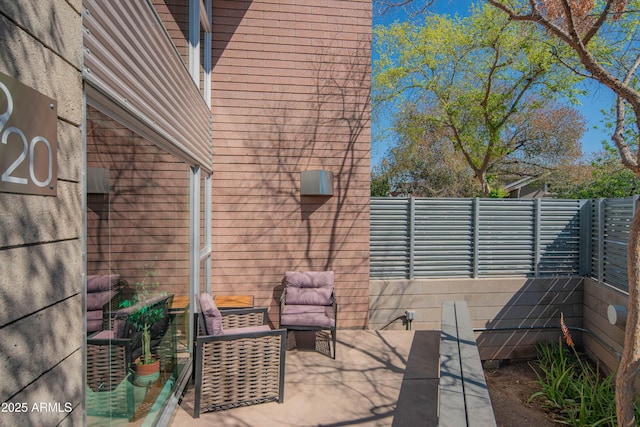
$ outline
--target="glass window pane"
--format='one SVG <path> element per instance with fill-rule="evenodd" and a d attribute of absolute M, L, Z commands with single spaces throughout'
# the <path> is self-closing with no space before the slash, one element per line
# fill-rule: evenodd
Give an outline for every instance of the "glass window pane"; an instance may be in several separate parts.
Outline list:
<path fill-rule="evenodd" d="M 102 420 L 120 418 L 125 424 L 158 416 L 151 408 L 160 408 L 189 359 L 187 333 L 189 318 L 189 167 L 173 156 L 96 110 L 87 108 L 87 123 L 87 316 L 87 404 L 88 424 L 99 424 Z M 159 361 L 157 370 L 147 374 L 137 372 L 136 359 L 146 356 L 149 361 Z"/>

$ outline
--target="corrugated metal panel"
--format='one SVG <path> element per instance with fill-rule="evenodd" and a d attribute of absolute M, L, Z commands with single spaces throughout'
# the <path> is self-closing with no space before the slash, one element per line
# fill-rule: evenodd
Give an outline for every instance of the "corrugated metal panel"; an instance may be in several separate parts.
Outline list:
<path fill-rule="evenodd" d="M 539 250 L 538 271 L 540 275 L 578 274 L 580 267 L 580 210 L 583 202 L 579 200 L 554 200 L 540 199 L 540 211 Z"/>
<path fill-rule="evenodd" d="M 370 233 L 370 274 L 372 278 L 409 278 L 410 255 L 409 248 L 410 237 L 409 220 L 409 200 L 405 198 L 371 198 Z"/>
<path fill-rule="evenodd" d="M 478 277 L 490 277 L 510 275 L 530 275 L 534 272 L 535 250 L 535 206 L 533 200 L 502 199 L 481 199 L 479 209 L 480 213 L 478 235 Z"/>
<path fill-rule="evenodd" d="M 451 199 L 415 199 L 373 198 L 371 202 L 371 277 L 378 278 L 495 277 L 512 275 L 545 276 L 578 274 L 580 267 L 580 221 L 583 202 L 578 200 Z"/>
<path fill-rule="evenodd" d="M 110 1 L 84 0 L 83 24 L 84 28 L 84 67 L 83 74 L 88 85 L 87 90 L 88 102 L 141 134 L 164 149 L 191 164 L 198 164 L 208 172 L 212 172 L 211 133 L 211 113 L 165 30 L 152 5 L 145 0 Z"/>
<path fill-rule="evenodd" d="M 607 199 L 604 201 L 602 214 L 605 219 L 604 223 L 602 252 L 603 263 L 602 280 L 609 284 L 622 289 L 628 289 L 627 264 L 627 251 L 629 230 L 634 211 L 634 198 L 622 198 L 620 199 Z"/>
<path fill-rule="evenodd" d="M 581 210 L 585 201 L 575 200 L 542 199 L 534 200 L 488 199 L 395 199 L 373 198 L 371 207 L 372 229 L 372 277 L 380 278 L 391 277 L 416 278 L 439 277 L 471 277 L 477 264 L 477 277 L 491 277 L 511 275 L 548 276 L 580 274 L 580 259 L 582 255 L 590 256 L 592 278 L 624 290 L 628 289 L 626 262 L 629 230 L 635 208 L 636 198 L 594 200 L 590 202 L 592 219 L 584 218 L 586 224 L 581 224 Z M 582 226 L 590 228 L 590 236 L 585 235 L 587 242 L 580 242 Z M 585 251 L 580 244 L 591 245 L 591 250 Z"/>
<path fill-rule="evenodd" d="M 601 280 L 601 255 L 601 243 L 602 239 L 600 237 L 601 229 L 603 228 L 601 224 L 602 216 L 600 213 L 603 205 L 604 200 L 593 200 L 591 204 L 591 238 L 590 242 L 592 250 L 591 253 L 591 277 L 597 280 Z"/>
<path fill-rule="evenodd" d="M 415 203 L 414 226 L 414 277 L 418 278 L 437 277 L 473 277 L 474 229 L 474 199 L 416 199 Z"/>

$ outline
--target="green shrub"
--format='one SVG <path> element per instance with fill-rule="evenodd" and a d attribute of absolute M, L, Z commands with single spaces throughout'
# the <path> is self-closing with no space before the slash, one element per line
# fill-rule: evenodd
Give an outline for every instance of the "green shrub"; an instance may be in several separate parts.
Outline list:
<path fill-rule="evenodd" d="M 533 394 L 529 400 L 540 399 L 543 406 L 555 414 L 559 423 L 575 426 L 613 426 L 617 425 L 615 402 L 615 393 L 613 375 L 604 378 L 598 370 L 586 361 L 571 346 L 572 352 L 569 347 L 559 344 L 539 343 L 538 348 L 538 359 L 536 373 L 542 390 Z M 635 404 L 636 419 L 640 419 L 640 404 Z"/>

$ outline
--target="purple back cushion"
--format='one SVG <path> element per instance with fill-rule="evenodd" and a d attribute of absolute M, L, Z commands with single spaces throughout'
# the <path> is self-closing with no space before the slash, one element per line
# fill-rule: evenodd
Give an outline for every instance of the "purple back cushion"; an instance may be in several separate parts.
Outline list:
<path fill-rule="evenodd" d="M 287 291 L 286 300 L 286 304 L 307 305 L 331 305 L 331 296 L 333 292 L 334 278 L 334 271 L 312 271 L 308 272 L 285 272 L 285 282 Z"/>
<path fill-rule="evenodd" d="M 96 292 L 107 291 L 113 289 L 119 280 L 121 276 L 118 274 L 113 274 L 109 275 L 87 275 L 87 292 L 90 293 Z"/>
<path fill-rule="evenodd" d="M 213 299 L 209 293 L 202 293 L 200 297 L 200 305 L 203 316 L 204 316 L 206 332 L 209 335 L 223 335 L 224 333 L 222 322 L 222 317 L 220 312 L 216 306 Z"/>
<path fill-rule="evenodd" d="M 110 301 L 114 293 L 113 291 L 103 291 L 99 292 L 87 293 L 87 301 L 86 299 L 87 306 L 87 310 L 101 310 L 106 303 Z"/>

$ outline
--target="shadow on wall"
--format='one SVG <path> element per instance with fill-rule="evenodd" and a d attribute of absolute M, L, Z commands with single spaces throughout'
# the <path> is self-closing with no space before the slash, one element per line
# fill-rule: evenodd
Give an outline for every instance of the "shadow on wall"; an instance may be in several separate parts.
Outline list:
<path fill-rule="evenodd" d="M 215 10 L 211 22 L 214 34 L 212 47 L 214 52 L 212 56 L 212 69 L 216 66 L 221 57 L 221 53 L 225 51 L 234 34 L 252 3 L 252 0 L 233 0 L 235 1 L 217 2 L 213 2 Z M 185 37 L 188 39 L 188 33 Z M 219 29 L 224 28 L 224 30 Z"/>
<path fill-rule="evenodd" d="M 311 46 L 312 53 L 297 54 L 305 58 L 296 63 L 281 61 L 287 69 L 274 76 L 268 72 L 260 78 L 273 85 L 265 86 L 265 93 L 248 92 L 249 100 L 234 100 L 238 112 L 230 113 L 221 108 L 221 115 L 230 114 L 217 122 L 228 118 L 239 147 L 231 149 L 225 140 L 223 150 L 233 153 L 234 169 L 225 171 L 221 165 L 214 174 L 214 185 L 232 180 L 238 185 L 225 190 L 233 201 L 213 208 L 225 210 L 224 215 L 235 218 L 240 214 L 251 225 L 236 233 L 221 230 L 217 237 L 233 251 L 223 253 L 229 269 L 221 266 L 215 279 L 223 283 L 225 292 L 247 292 L 246 280 L 239 282 L 235 265 L 247 264 L 246 256 L 255 257 L 248 271 L 244 271 L 245 276 L 258 276 L 254 288 L 271 292 L 280 282 L 285 270 L 345 270 L 336 264 L 336 259 L 351 263 L 353 271 L 360 269 L 368 272 L 368 257 L 361 255 L 369 249 L 365 242 L 362 250 L 354 249 L 354 233 L 361 233 L 369 212 L 369 149 L 363 142 L 367 137 L 370 118 L 370 39 L 361 40 L 350 49 L 344 48 L 342 40 L 327 40 L 325 46 Z M 301 170 L 324 169 L 334 173 L 334 193 L 333 197 L 299 196 Z M 277 318 L 278 294 L 271 303 L 270 316 Z M 246 121 L 239 128 L 234 114 L 247 114 Z M 274 55 L 274 65 L 279 60 L 277 51 Z M 244 173 L 249 179 L 236 178 Z M 220 49 L 216 41 L 216 53 Z"/>
<path fill-rule="evenodd" d="M 294 174 L 294 182 L 297 186 L 300 178 L 299 171 L 320 166 L 334 171 L 334 201 L 326 197 L 300 196 L 301 217 L 307 233 L 307 260 L 314 260 L 315 255 L 311 253 L 311 244 L 316 236 L 326 233 L 325 226 L 330 224 L 329 245 L 326 250 L 326 260 L 321 269 L 327 270 L 331 269 L 336 256 L 349 243 L 352 230 L 359 225 L 358 218 L 345 218 L 350 205 L 349 200 L 357 196 L 352 187 L 357 187 L 358 168 L 368 167 L 368 150 L 358 151 L 356 146 L 370 122 L 369 109 L 370 102 L 369 73 L 368 40 L 348 54 L 349 62 L 337 64 L 330 60 L 331 54 L 328 47 L 318 65 L 314 106 L 317 118 L 311 119 L 310 126 L 313 132 L 307 137 L 306 152 L 300 152 L 298 172 Z M 325 145 L 337 145 L 337 151 L 345 153 L 337 164 L 323 165 L 314 164 L 315 159 L 327 157 L 323 152 Z M 332 216 L 327 223 L 314 225 L 313 216 L 319 203 L 335 203 L 335 209 L 330 212 Z"/>
<path fill-rule="evenodd" d="M 286 248 L 293 264 L 290 269 L 335 270 L 340 274 L 341 267 L 335 261 L 346 254 L 350 262 L 357 263 L 349 246 L 354 243 L 353 234 L 365 218 L 356 205 L 369 195 L 368 185 L 365 193 L 360 192 L 359 171 L 369 168 L 369 151 L 357 148 L 368 128 L 370 119 L 369 112 L 370 98 L 369 81 L 370 59 L 368 55 L 368 41 L 364 40 L 359 47 L 343 53 L 342 62 L 337 62 L 333 55 L 333 46 L 326 46 L 314 66 L 314 90 L 306 102 L 307 107 L 303 118 L 298 115 L 299 103 L 282 100 L 268 132 L 270 139 L 268 144 L 277 150 L 277 168 L 275 172 L 283 181 L 264 180 L 270 183 L 278 183 L 269 190 L 287 197 L 287 204 L 299 206 L 299 222 L 297 226 L 304 230 L 304 236 L 298 236 L 297 241 Z M 334 196 L 304 196 L 299 193 L 301 171 L 323 168 L 334 173 Z M 262 173 L 266 175 L 271 173 L 265 168 Z"/>
<path fill-rule="evenodd" d="M 60 77 L 61 71 L 75 70 L 68 62 L 79 63 L 80 46 L 65 42 L 66 38 L 78 36 L 81 29 L 79 14 L 74 14 L 66 3 L 3 2 L 0 6 L 0 39 L 4 45 L 0 52 L 0 71 L 58 101 L 58 122 L 58 194 L 54 197 L 0 193 L 0 267 L 0 332 L 3 360 L 0 370 L 0 401 L 10 403 L 61 402 L 62 412 L 44 414 L 37 411 L 2 413 L 0 425 L 37 425 L 62 423 L 65 418 L 70 425 L 81 418 L 81 406 L 83 397 L 81 368 L 82 364 L 82 255 L 80 241 L 82 210 L 80 178 L 81 166 L 79 151 L 81 138 L 79 105 L 81 101 L 80 76 L 69 75 L 64 83 Z M 0 98 L 0 110 L 4 111 L 7 102 Z M 70 402 L 73 412 L 66 412 L 65 402 Z"/>
<path fill-rule="evenodd" d="M 583 316 L 583 279 L 579 277 L 564 278 L 528 279 L 523 286 L 515 292 L 505 304 L 496 308 L 497 312 L 493 313 L 493 307 L 469 307 L 478 324 L 487 318 L 484 328 L 479 328 L 477 342 L 482 360 L 520 359 L 531 359 L 536 357 L 536 343 L 541 341 L 556 342 L 563 337 L 560 329 L 561 313 L 564 317 L 565 324 L 570 328 L 582 328 Z M 578 346 L 582 346 L 582 332 L 575 330 L 570 333 Z"/>

